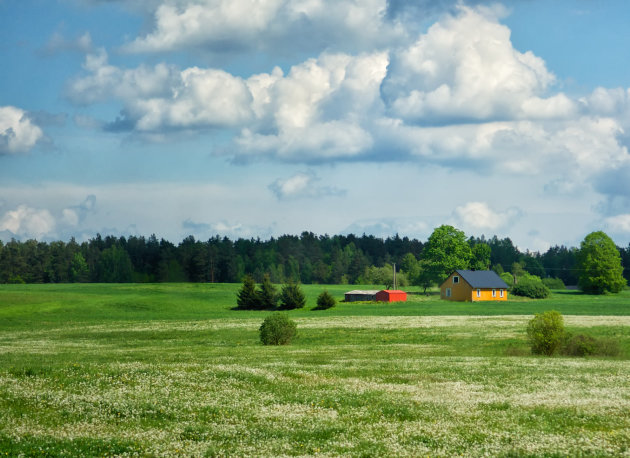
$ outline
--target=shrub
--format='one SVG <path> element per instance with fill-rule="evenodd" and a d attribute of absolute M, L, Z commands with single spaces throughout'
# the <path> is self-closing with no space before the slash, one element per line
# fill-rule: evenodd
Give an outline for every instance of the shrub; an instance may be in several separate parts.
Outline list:
<path fill-rule="evenodd" d="M 596 339 L 590 336 L 582 334 L 567 336 L 564 346 L 562 349 L 561 353 L 565 355 L 582 357 L 595 354 L 596 348 Z"/>
<path fill-rule="evenodd" d="M 511 273 L 507 272 L 504 272 L 499 275 L 502 280 L 511 288 L 514 283 L 514 278 Z"/>
<path fill-rule="evenodd" d="M 559 312 L 555 311 L 547 311 L 541 314 L 535 314 L 534 318 L 529 321 L 527 328 L 527 334 L 533 354 L 541 354 L 549 356 L 553 355 L 560 347 L 565 339 L 565 334 L 563 318 Z"/>
<path fill-rule="evenodd" d="M 618 341 L 611 339 L 600 339 L 587 335 L 579 334 L 574 336 L 568 335 L 561 351 L 563 355 L 572 356 L 577 356 L 581 357 L 588 356 L 609 356 L 614 357 L 619 355 L 621 351 Z"/>
<path fill-rule="evenodd" d="M 312 310 L 323 310 L 331 308 L 336 305 L 336 301 L 332 295 L 328 291 L 324 291 L 317 297 L 317 306 Z"/>
<path fill-rule="evenodd" d="M 259 329 L 261 342 L 265 345 L 285 345 L 290 343 L 297 331 L 297 326 L 294 321 L 290 320 L 286 314 L 278 312 L 276 312 L 265 318 Z"/>
<path fill-rule="evenodd" d="M 550 289 L 564 290 L 566 287 L 562 279 L 558 278 L 545 278 L 541 280 L 545 286 Z"/>
<path fill-rule="evenodd" d="M 280 296 L 280 308 L 286 310 L 301 308 L 305 307 L 306 300 L 305 296 L 300 287 L 296 284 L 291 282 L 283 286 Z"/>
<path fill-rule="evenodd" d="M 516 295 L 521 296 L 527 297 L 535 299 L 543 299 L 549 296 L 550 292 L 549 288 L 543 284 L 540 279 L 527 278 L 522 280 L 518 283 L 512 288 L 512 293 Z"/>

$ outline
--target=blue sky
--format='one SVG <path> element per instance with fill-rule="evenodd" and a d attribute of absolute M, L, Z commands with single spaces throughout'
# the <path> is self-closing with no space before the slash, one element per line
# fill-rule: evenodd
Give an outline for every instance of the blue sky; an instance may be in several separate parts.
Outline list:
<path fill-rule="evenodd" d="M 265 238 L 288 233 L 369 233 L 385 237 L 396 234 L 424 239 L 440 224 L 452 224 L 471 235 L 510 237 L 521 249 L 542 250 L 557 244 L 576 246 L 592 230 L 605 230 L 620 246 L 630 244 L 630 58 L 630 3 L 623 1 L 562 0 L 554 1 L 360 0 L 33 0 L 0 2 L 0 239 L 82 240 L 100 234 L 159 236 L 177 242 L 189 234 L 201 239 L 216 235 Z"/>

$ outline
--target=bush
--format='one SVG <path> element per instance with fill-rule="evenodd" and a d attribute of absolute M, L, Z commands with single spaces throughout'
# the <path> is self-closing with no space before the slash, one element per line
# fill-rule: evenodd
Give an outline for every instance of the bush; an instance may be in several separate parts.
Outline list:
<path fill-rule="evenodd" d="M 568 335 L 561 351 L 563 355 L 583 357 L 586 356 L 610 356 L 614 357 L 619 355 L 621 351 L 618 341 L 611 339 L 598 339 L 588 335 L 580 334 L 574 336 Z"/>
<path fill-rule="evenodd" d="M 566 287 L 562 279 L 558 278 L 545 278 L 541 280 L 545 286 L 550 289 L 564 290 Z"/>
<path fill-rule="evenodd" d="M 280 308 L 286 310 L 295 309 L 304 307 L 306 303 L 306 299 L 304 294 L 298 284 L 293 283 L 289 283 L 283 286 L 280 296 Z"/>
<path fill-rule="evenodd" d="M 502 280 L 511 288 L 514 283 L 514 278 L 511 273 L 507 272 L 504 272 L 499 275 Z"/>
<path fill-rule="evenodd" d="M 533 354 L 540 354 L 550 356 L 554 354 L 561 346 L 565 340 L 565 334 L 563 318 L 559 312 L 555 311 L 547 311 L 541 314 L 535 314 L 534 318 L 529 321 L 527 328 L 527 335 L 530 342 L 531 348 Z"/>
<path fill-rule="evenodd" d="M 577 356 L 581 357 L 595 354 L 596 348 L 596 339 L 587 335 L 579 334 L 574 336 L 571 335 L 567 336 L 564 346 L 562 349 L 562 354 L 570 356 Z"/>
<path fill-rule="evenodd" d="M 282 313 L 276 312 L 265 318 L 259 329 L 260 335 L 260 339 L 263 345 L 285 345 L 290 343 L 297 331 L 297 325 L 293 321 L 289 319 L 287 315 Z"/>
<path fill-rule="evenodd" d="M 312 310 L 323 310 L 331 308 L 336 305 L 336 301 L 332 295 L 328 291 L 324 291 L 317 297 L 317 306 Z"/>
<path fill-rule="evenodd" d="M 535 299 L 543 299 L 549 297 L 550 291 L 548 287 L 544 285 L 540 279 L 535 280 L 531 278 L 527 278 L 522 280 L 518 283 L 512 288 L 512 293 L 516 295 L 521 296 L 527 297 Z"/>

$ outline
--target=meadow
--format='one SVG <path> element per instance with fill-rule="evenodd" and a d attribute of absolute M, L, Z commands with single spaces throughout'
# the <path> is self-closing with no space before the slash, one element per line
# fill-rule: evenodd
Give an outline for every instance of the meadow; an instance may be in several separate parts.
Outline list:
<path fill-rule="evenodd" d="M 364 287 L 304 285 L 308 307 L 288 313 L 298 324 L 298 338 L 288 347 L 265 347 L 259 343 L 257 329 L 268 312 L 233 311 L 238 284 L 72 284 L 64 285 L 0 285 L 0 456 L 313 456 L 630 456 L 630 291 L 608 296 L 587 296 L 574 291 L 558 291 L 544 301 L 511 298 L 507 303 L 448 303 L 413 290 L 405 304 L 341 303 L 327 311 L 311 311 L 318 294 L 326 288 L 340 301 L 345 290 Z M 524 329 L 532 314 L 553 309 L 563 313 L 568 331 L 618 340 L 623 353 L 617 358 L 538 357 L 530 354 Z"/>

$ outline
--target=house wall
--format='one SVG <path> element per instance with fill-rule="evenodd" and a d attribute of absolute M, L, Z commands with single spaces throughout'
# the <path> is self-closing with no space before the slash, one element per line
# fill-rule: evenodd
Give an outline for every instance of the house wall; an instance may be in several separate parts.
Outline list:
<path fill-rule="evenodd" d="M 504 292 L 503 297 L 500 297 L 500 289 L 496 289 L 496 297 L 492 297 L 492 289 L 487 289 L 481 288 L 481 297 L 477 297 L 477 289 L 472 289 L 471 293 L 471 299 L 468 300 L 477 301 L 506 301 L 508 293 L 505 289 Z"/>
<path fill-rule="evenodd" d="M 472 295 L 472 289 L 469 284 L 465 282 L 461 276 L 455 274 L 451 274 L 447 279 L 441 286 L 441 298 L 446 300 L 459 301 L 471 301 Z M 451 297 L 446 297 L 446 289 L 451 287 Z M 459 277 L 459 283 L 453 283 L 453 279 L 454 275 Z"/>

